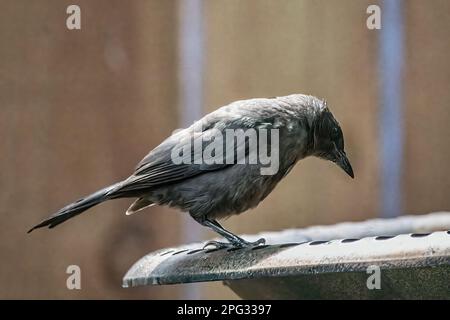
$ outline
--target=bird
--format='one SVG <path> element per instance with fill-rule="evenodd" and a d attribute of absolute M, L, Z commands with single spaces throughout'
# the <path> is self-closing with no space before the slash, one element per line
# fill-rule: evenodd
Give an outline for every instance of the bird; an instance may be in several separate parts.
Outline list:
<path fill-rule="evenodd" d="M 331 112 L 325 100 L 310 95 L 298 94 L 291 95 L 268 98 L 258 98 L 236 101 L 215 110 L 186 128 L 176 131 L 152 150 L 139 162 L 134 171 L 128 178 L 97 191 L 66 206 L 30 229 L 28 233 L 36 229 L 44 227 L 53 228 L 66 221 L 105 201 L 120 198 L 137 198 L 126 211 L 128 215 L 156 205 L 164 205 L 177 208 L 190 214 L 193 219 L 201 225 L 209 228 L 227 240 L 227 242 L 210 241 L 204 246 L 211 245 L 218 247 L 244 247 L 265 244 L 265 239 L 249 242 L 225 229 L 218 220 L 242 213 L 255 207 L 269 195 L 276 186 L 291 170 L 298 161 L 311 156 L 333 162 L 347 173 L 350 177 L 354 178 L 353 170 L 344 148 L 344 137 L 341 127 Z M 254 155 L 258 156 L 263 146 L 270 150 L 270 157 L 275 163 L 273 172 L 262 172 L 269 167 L 261 161 L 250 161 Z M 230 139 L 219 139 L 220 135 L 224 135 L 239 132 L 244 134 L 244 138 L 239 139 L 238 134 Z M 271 136 L 263 137 L 265 132 L 271 132 Z M 209 151 L 209 160 L 205 155 L 205 151 Z M 213 140 L 215 148 L 211 148 Z M 218 161 L 207 161 L 213 159 Z"/>

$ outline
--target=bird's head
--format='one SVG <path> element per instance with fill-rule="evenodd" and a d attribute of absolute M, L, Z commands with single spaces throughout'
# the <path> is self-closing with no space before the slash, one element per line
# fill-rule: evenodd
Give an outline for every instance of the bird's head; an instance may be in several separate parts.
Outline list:
<path fill-rule="evenodd" d="M 338 122 L 335 119 L 327 107 L 324 107 L 317 115 L 313 125 L 313 155 L 323 159 L 331 161 L 335 163 L 347 173 L 350 177 L 354 178 L 353 170 L 344 150 L 344 140 L 343 133 Z"/>

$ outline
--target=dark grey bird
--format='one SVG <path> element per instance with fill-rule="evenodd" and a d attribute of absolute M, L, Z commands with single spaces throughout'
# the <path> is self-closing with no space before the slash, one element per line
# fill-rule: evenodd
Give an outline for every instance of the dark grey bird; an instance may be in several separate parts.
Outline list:
<path fill-rule="evenodd" d="M 188 128 L 179 131 L 170 136 L 154 149 L 140 162 L 131 176 L 124 180 L 107 187 L 66 206 L 28 231 L 43 227 L 52 228 L 96 205 L 105 201 L 118 198 L 138 198 L 126 212 L 130 214 L 154 205 L 166 205 L 179 208 L 189 213 L 193 219 L 202 225 L 210 228 L 229 241 L 229 243 L 210 242 L 217 246 L 231 245 L 240 247 L 265 243 L 264 239 L 251 243 L 224 229 L 216 220 L 241 213 L 258 205 L 289 172 L 298 161 L 309 156 L 313 156 L 334 162 L 353 178 L 353 170 L 344 150 L 344 140 L 342 130 L 327 106 L 325 101 L 312 96 L 296 94 L 289 96 L 243 100 L 224 106 L 205 116 Z M 277 141 L 271 137 L 265 140 L 267 149 L 276 145 L 277 149 L 272 151 L 271 157 L 277 152 L 278 159 L 277 170 L 271 174 L 262 174 L 261 169 L 265 166 L 260 162 L 252 163 L 249 158 L 262 147 L 262 140 L 257 140 L 257 148 L 252 148 L 250 139 L 234 139 L 232 144 L 225 145 L 221 152 L 219 147 L 210 154 L 218 158 L 225 157 L 222 161 L 211 162 L 201 161 L 174 161 L 174 155 L 180 155 L 179 150 L 186 150 L 191 159 L 201 159 L 208 146 L 207 142 L 218 133 L 226 134 L 230 130 L 239 131 L 254 130 L 260 138 L 262 129 L 278 131 Z M 195 141 L 201 141 L 199 149 L 195 147 Z"/>

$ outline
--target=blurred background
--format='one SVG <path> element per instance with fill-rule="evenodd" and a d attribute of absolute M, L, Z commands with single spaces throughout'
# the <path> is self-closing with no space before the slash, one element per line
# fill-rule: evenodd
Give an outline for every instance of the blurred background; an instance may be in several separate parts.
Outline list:
<path fill-rule="evenodd" d="M 235 233 L 251 233 L 406 214 L 419 214 L 450 209 L 450 153 L 448 142 L 450 131 L 450 69 L 448 31 L 450 27 L 450 1 L 372 1 L 276 0 L 178 1 L 137 0 L 133 1 L 105 0 L 50 1 L 0 0 L 0 243 L 0 298 L 236 298 L 234 294 L 220 283 L 121 289 L 121 278 L 136 259 L 153 250 L 213 237 L 212 233 L 190 221 L 187 215 L 173 209 L 155 207 L 130 217 L 124 215 L 130 200 L 118 200 L 101 205 L 51 231 L 41 230 L 27 235 L 28 228 L 69 202 L 126 177 L 146 153 L 172 132 L 220 106 L 239 99 L 307 93 L 326 99 L 344 131 L 347 151 L 357 177 L 353 181 L 331 163 L 311 158 L 302 161 L 258 208 L 223 223 Z M 366 9 L 372 3 L 381 6 L 381 30 L 368 30 Z M 68 30 L 66 9 L 71 3 L 81 7 L 81 30 Z M 80 265 L 82 290 L 67 290 L 68 265 Z"/>

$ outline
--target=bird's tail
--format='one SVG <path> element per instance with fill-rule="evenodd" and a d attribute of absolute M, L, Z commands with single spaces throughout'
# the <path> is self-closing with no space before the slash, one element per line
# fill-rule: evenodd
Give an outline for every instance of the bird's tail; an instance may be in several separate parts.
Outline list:
<path fill-rule="evenodd" d="M 120 182 L 107 187 L 102 189 L 90 195 L 80 199 L 66 206 L 55 213 L 46 219 L 29 230 L 28 233 L 29 233 L 36 229 L 48 226 L 48 228 L 52 228 L 77 215 L 96 205 L 108 200 L 121 197 L 118 195 L 114 194 L 114 190 L 122 183 Z"/>

